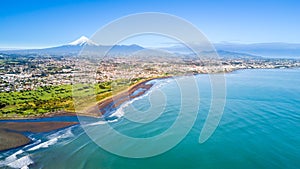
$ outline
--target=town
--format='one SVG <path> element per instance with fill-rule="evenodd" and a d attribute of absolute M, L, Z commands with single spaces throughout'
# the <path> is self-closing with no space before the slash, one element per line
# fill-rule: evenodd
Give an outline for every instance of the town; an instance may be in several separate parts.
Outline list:
<path fill-rule="evenodd" d="M 209 59 L 202 59 L 190 57 L 166 58 L 155 57 L 151 58 L 133 57 L 127 57 L 121 56 L 117 57 L 99 58 L 95 60 L 73 56 L 58 56 L 20 55 L 0 54 L 0 92 L 5 92 L 29 90 L 33 90 L 39 87 L 46 86 L 55 86 L 68 84 L 70 85 L 78 83 L 90 83 L 105 82 L 120 79 L 142 79 L 169 76 L 175 76 L 191 74 L 226 73 L 241 69 L 264 69 L 287 68 L 300 67 L 300 61 L 296 59 L 285 59 L 255 58 L 231 58 Z"/>

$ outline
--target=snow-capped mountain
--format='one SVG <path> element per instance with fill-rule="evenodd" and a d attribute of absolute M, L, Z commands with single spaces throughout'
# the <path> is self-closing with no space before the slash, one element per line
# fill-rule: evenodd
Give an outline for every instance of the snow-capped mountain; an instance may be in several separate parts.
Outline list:
<path fill-rule="evenodd" d="M 34 54 L 43 55 L 47 54 L 54 55 L 76 55 L 80 53 L 83 54 L 96 56 L 111 55 L 129 55 L 136 52 L 144 49 L 144 48 L 138 45 L 110 45 L 112 46 L 98 44 L 96 43 L 84 36 L 81 36 L 80 38 L 76 40 L 65 45 L 58 46 L 54 47 L 39 49 L 34 49 L 16 50 L 12 50 L 0 51 L 4 53 L 25 54 Z"/>
<path fill-rule="evenodd" d="M 80 38 L 70 43 L 68 43 L 68 45 L 79 46 L 89 45 L 92 46 L 99 46 L 99 45 L 91 40 L 84 36 L 81 36 Z"/>

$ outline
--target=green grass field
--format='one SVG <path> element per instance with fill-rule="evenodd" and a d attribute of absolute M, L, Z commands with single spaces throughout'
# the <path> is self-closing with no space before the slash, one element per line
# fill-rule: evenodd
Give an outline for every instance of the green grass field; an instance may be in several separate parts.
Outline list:
<path fill-rule="evenodd" d="M 17 92 L 4 92 L 0 93 L 0 118 L 24 117 L 38 115 L 45 113 L 58 111 L 62 110 L 70 112 L 75 112 L 74 105 L 74 98 L 78 98 L 93 99 L 99 101 L 112 95 L 114 92 L 123 90 L 127 88 L 128 86 L 138 82 L 141 79 L 137 79 L 133 81 L 126 81 L 120 80 L 118 81 L 106 82 L 90 85 L 82 84 L 70 85 L 50 86 L 40 87 L 34 90 L 23 91 Z"/>

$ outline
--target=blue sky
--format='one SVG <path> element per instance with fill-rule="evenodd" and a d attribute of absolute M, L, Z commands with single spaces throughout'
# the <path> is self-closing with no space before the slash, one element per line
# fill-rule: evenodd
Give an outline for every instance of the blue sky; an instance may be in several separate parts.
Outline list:
<path fill-rule="evenodd" d="M 232 1 L 203 1 L 199 0 L 191 1 L 183 1 L 175 0 L 171 1 L 153 0 L 134 0 L 130 1 L 120 0 L 101 1 L 91 0 L 23 0 L 1 1 L 0 20 L 0 48 L 28 48 L 54 46 L 70 42 L 83 35 L 88 37 L 93 35 L 97 30 L 106 24 L 120 17 L 134 13 L 147 12 L 160 12 L 173 14 L 189 21 L 199 28 L 208 38 L 211 41 L 215 43 L 222 42 L 247 43 L 279 42 L 296 43 L 300 43 L 300 1 L 286 0 L 278 1 L 274 0 Z"/>

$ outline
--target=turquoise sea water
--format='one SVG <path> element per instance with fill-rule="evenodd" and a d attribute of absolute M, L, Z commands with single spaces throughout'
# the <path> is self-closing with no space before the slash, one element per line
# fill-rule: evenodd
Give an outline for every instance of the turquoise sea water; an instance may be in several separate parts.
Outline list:
<path fill-rule="evenodd" d="M 200 100 L 199 111 L 194 125 L 186 137 L 178 144 L 167 152 L 153 157 L 136 159 L 117 156 L 101 148 L 89 138 L 82 126 L 89 126 L 84 128 L 96 129 L 96 133 L 101 131 L 97 130 L 97 126 L 103 125 L 104 121 L 97 122 L 90 126 L 85 123 L 99 121 L 85 117 L 84 124 L 49 133 L 43 133 L 29 136 L 34 140 L 32 144 L 18 149 L 0 153 L 0 168 L 19 167 L 40 168 L 57 168 L 62 169 L 66 168 L 117 169 L 168 169 L 228 169 L 241 168 L 246 169 L 261 168 L 296 169 L 300 168 L 300 69 L 274 69 L 272 70 L 242 70 L 231 73 L 225 75 L 227 86 L 227 98 L 223 116 L 218 127 L 212 136 L 205 143 L 199 144 L 198 139 L 210 106 L 211 93 L 208 75 L 197 75 L 196 77 L 199 88 Z M 132 113 L 125 105 L 118 115 L 119 119 L 108 123 L 114 130 L 131 137 L 140 138 L 152 137 L 164 132 L 176 121 L 180 107 L 180 91 L 177 84 L 171 80 L 158 80 L 150 91 L 161 90 L 167 103 L 165 108 L 158 104 L 153 106 L 152 112 L 163 110 L 159 117 L 150 123 L 134 123 L 126 119 L 123 115 Z M 137 110 L 146 110 L 150 107 L 149 98 L 156 96 L 146 95 L 131 103 Z M 111 140 L 111 144 L 120 151 L 131 152 L 135 147 L 135 142 L 128 143 L 124 146 L 119 146 L 118 140 Z M 159 149 L 166 143 L 154 141 L 153 145 L 144 145 L 141 150 L 150 151 L 154 148 Z M 174 132 L 169 134 L 178 134 Z"/>

